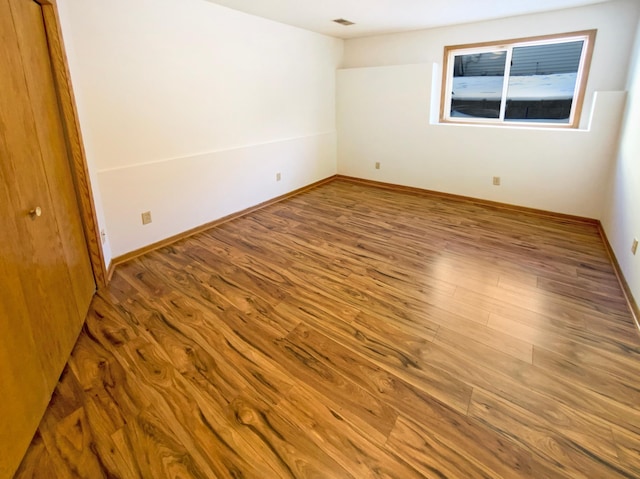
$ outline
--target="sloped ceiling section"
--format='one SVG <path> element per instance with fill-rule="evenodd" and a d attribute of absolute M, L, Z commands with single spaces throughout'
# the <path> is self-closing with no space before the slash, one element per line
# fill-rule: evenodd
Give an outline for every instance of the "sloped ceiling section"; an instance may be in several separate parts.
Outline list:
<path fill-rule="evenodd" d="M 444 26 L 568 8 L 605 2 L 610 0 L 433 0 L 241 0 L 207 0 L 214 3 L 247 13 L 339 38 L 351 38 Z M 345 19 L 355 24 L 345 27 L 333 21 L 337 19 Z"/>

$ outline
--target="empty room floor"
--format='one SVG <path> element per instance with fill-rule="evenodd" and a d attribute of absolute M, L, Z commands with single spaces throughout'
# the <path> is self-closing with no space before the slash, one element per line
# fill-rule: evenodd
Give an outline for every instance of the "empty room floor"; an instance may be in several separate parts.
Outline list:
<path fill-rule="evenodd" d="M 151 478 L 415 478 L 590 478 L 640 477 L 640 338 L 595 224 L 408 191 L 396 191 L 340 178 L 119 266 L 109 286 L 96 295 L 84 327 L 36 435 L 16 477 Z"/>

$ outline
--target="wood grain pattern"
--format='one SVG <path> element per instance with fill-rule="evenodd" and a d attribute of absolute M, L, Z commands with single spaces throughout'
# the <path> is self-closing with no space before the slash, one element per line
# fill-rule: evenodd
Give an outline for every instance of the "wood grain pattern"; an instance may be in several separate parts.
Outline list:
<path fill-rule="evenodd" d="M 188 230 L 155 243 L 113 258 L 106 274 L 108 281 L 112 277 L 113 271 L 116 266 L 135 258 L 166 246 L 170 246 L 176 242 L 190 237 L 218 226 L 228 221 L 241 217 L 275 203 L 326 183 L 333 180 L 334 176 L 331 176 L 277 197 L 271 199 L 259 204 L 240 211 Z"/>
<path fill-rule="evenodd" d="M 86 242 L 70 163 L 71 159 L 67 144 L 63 118 L 59 103 L 46 30 L 43 20 L 43 7 L 35 2 L 20 1 L 14 3 L 14 22 L 16 26 L 19 47 L 24 61 L 25 78 L 31 107 L 36 118 L 34 139 L 39 143 L 44 171 L 46 175 L 53 210 L 58 228 L 65 260 L 69 270 L 69 280 L 80 317 L 85 315 L 95 288 L 94 279 Z M 73 334 L 77 334 L 77 330 L 71 329 Z"/>
<path fill-rule="evenodd" d="M 0 0 L 0 119 L 0 204 L 0 226 L 2 247 L 0 253 L 0 289 L 2 293 L 0 312 L 0 382 L 3 393 L 0 421 L 0 477 L 6 477 L 15 471 L 35 431 L 76 340 L 89 306 L 95 286 L 76 202 L 76 194 L 69 170 L 69 162 L 51 66 L 41 7 L 37 2 L 20 0 Z"/>
<path fill-rule="evenodd" d="M 43 18 L 51 63 L 52 72 L 55 78 L 55 87 L 63 122 L 65 139 L 69 148 L 71 169 L 70 173 L 75 186 L 86 242 L 89 253 L 92 270 L 98 289 L 107 285 L 107 272 L 104 260 L 101 237 L 98 225 L 91 184 L 74 93 L 61 30 L 56 0 L 39 0 Z"/>
<path fill-rule="evenodd" d="M 622 287 L 626 299 L 629 304 L 636 327 L 640 329 L 640 308 L 623 273 L 620 265 L 618 261 L 604 229 L 600 223 L 599 228 L 599 232 L 605 246 L 609 258 L 616 274 L 616 278 Z"/>
<path fill-rule="evenodd" d="M 640 398 L 638 392 L 640 340 L 595 224 L 409 191 L 396 191 L 338 179 L 119 265 L 110 284 L 96 296 L 81 335 L 51 403 L 16 478 L 30 477 L 415 478 L 591 478 L 640 477 Z"/>
<path fill-rule="evenodd" d="M 19 241 L 18 227 L 13 219 L 14 210 L 6 183 L 0 182 L 0 215 L 4 218 L 3 226 L 0 230 L 0 276 L 1 280 L 0 295 L 0 329 L 3 333 L 0 337 L 0 382 L 3 392 L 2 413 L 3 421 L 0 430 L 0 441 L 4 445 L 3 458 L 0 462 L 0 477 L 8 476 L 15 470 L 16 465 L 29 443 L 30 435 L 37 426 L 42 412 L 46 407 L 48 394 L 34 337 L 26 301 L 19 278 L 21 273 L 19 265 L 24 263 L 24 254 Z M 4 154 L 3 142 L 0 142 L 0 154 Z"/>

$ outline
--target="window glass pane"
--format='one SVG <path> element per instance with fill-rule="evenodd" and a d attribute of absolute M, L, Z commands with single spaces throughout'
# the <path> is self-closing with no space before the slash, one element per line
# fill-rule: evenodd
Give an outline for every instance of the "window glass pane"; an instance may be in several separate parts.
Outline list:
<path fill-rule="evenodd" d="M 490 52 L 455 56 L 453 68 L 453 78 L 450 117 L 499 118 L 502 93 L 503 88 L 506 57 L 506 51 Z"/>
<path fill-rule="evenodd" d="M 509 121 L 546 122 L 569 123 L 578 70 L 584 41 L 565 43 L 514 47 L 512 57 L 511 70 L 508 86 L 505 120 Z"/>

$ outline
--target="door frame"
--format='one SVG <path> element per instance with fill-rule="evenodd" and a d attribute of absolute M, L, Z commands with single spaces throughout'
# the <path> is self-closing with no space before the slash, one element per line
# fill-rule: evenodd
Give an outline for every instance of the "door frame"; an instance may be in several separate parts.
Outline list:
<path fill-rule="evenodd" d="M 49 48 L 49 53 L 60 109 L 69 155 L 69 160 L 78 204 L 84 231 L 85 239 L 97 289 L 106 287 L 108 280 L 108 272 L 104 263 L 104 257 L 89 174 L 81 131 L 61 29 L 56 0 L 33 0 L 42 7 L 44 25 Z"/>

